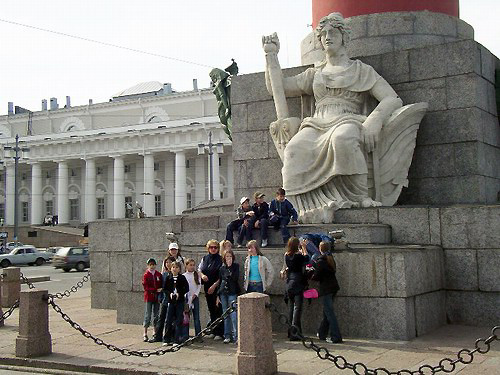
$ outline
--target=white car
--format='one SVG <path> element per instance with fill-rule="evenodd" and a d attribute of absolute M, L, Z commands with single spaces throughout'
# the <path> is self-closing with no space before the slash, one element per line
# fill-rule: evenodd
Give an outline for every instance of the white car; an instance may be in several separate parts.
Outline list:
<path fill-rule="evenodd" d="M 24 246 L 24 244 L 20 242 L 8 242 L 6 245 L 6 251 L 10 252 L 12 250 L 17 247 L 22 246 Z"/>
<path fill-rule="evenodd" d="M 25 245 L 14 248 L 9 254 L 0 255 L 0 266 L 4 268 L 13 265 L 35 265 L 39 266 L 50 260 L 50 258 L 48 254 L 40 252 L 33 246 L 29 245 Z"/>

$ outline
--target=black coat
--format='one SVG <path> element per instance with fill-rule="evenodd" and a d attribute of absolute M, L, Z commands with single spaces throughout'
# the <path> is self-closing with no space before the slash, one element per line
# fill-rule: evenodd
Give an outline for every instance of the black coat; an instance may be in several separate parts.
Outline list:
<path fill-rule="evenodd" d="M 187 280 L 184 275 L 180 274 L 177 276 L 177 280 L 175 283 L 172 274 L 169 274 L 165 280 L 163 286 L 163 290 L 164 294 L 168 299 L 168 303 L 174 303 L 182 301 L 183 304 L 185 300 L 185 295 L 189 290 L 189 285 Z M 178 298 L 175 300 L 171 300 L 170 294 L 174 292 L 174 289 L 177 289 Z"/>
<path fill-rule="evenodd" d="M 317 260 L 314 266 L 314 272 L 312 278 L 314 280 L 319 281 L 319 292 L 318 290 L 320 296 L 331 294 L 336 294 L 340 288 L 338 282 L 336 278 L 336 274 L 335 269 L 331 268 L 327 261 L 326 255 L 321 255 Z"/>
<path fill-rule="evenodd" d="M 285 262 L 288 269 L 286 284 L 286 291 L 288 295 L 293 295 L 302 293 L 307 286 L 307 279 L 304 272 L 304 268 L 310 258 L 300 253 L 296 253 L 291 256 L 285 254 Z"/>
<path fill-rule="evenodd" d="M 255 220 L 268 219 L 269 217 L 269 207 L 268 203 L 264 202 L 262 204 L 258 205 L 256 203 L 252 206 L 252 210 L 253 210 L 255 214 L 254 218 Z"/>
<path fill-rule="evenodd" d="M 219 274 L 219 280 L 220 282 L 218 290 L 218 294 L 231 295 L 238 295 L 240 290 L 239 283 L 239 264 L 234 263 L 230 266 L 232 267 L 228 267 L 224 264 L 220 269 Z"/>

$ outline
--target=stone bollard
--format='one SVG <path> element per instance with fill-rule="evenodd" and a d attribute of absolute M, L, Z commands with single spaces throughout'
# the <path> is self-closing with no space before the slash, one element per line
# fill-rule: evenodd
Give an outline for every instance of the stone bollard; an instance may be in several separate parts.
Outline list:
<path fill-rule="evenodd" d="M 21 287 L 20 276 L 20 268 L 16 267 L 8 267 L 3 270 L 2 295 L 1 305 L 5 308 L 9 308 L 19 299 Z"/>
<path fill-rule="evenodd" d="M 277 356 L 273 348 L 272 339 L 271 312 L 264 305 L 271 301 L 268 295 L 253 292 L 238 297 L 238 334 L 239 338 L 237 356 L 237 374 L 242 375 L 265 375 L 277 373 Z"/>
<path fill-rule="evenodd" d="M 48 292 L 47 290 L 32 289 L 32 290 L 21 292 L 20 300 L 19 323 L 19 334 L 16 340 L 16 356 L 26 358 L 41 356 L 53 353 L 52 350 L 51 336 L 49 332 L 49 320 L 48 303 L 46 299 Z"/>

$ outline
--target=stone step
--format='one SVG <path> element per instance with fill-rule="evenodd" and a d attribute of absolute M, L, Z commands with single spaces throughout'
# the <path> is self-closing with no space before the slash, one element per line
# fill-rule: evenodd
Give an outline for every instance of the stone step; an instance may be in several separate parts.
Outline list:
<path fill-rule="evenodd" d="M 387 244 L 391 243 L 391 230 L 390 226 L 382 224 L 313 224 L 311 225 L 290 225 L 289 228 L 291 236 L 299 236 L 306 233 L 327 233 L 333 230 L 343 230 L 347 236 L 344 238 L 352 244 Z M 198 228 L 200 229 L 185 230 L 179 234 L 179 241 L 181 245 L 204 246 L 209 239 L 223 240 L 226 234 L 226 230 L 221 228 L 215 229 L 208 229 Z M 268 233 L 269 237 L 268 242 L 270 246 L 278 246 L 283 245 L 282 238 L 280 231 L 270 228 Z M 260 232 L 254 229 L 253 234 L 254 238 L 260 242 Z M 237 234 L 235 231 L 235 242 L 237 238 Z"/>

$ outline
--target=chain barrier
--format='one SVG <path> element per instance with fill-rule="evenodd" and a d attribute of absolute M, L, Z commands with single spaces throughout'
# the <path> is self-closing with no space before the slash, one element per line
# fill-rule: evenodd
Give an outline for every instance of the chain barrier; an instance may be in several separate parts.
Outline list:
<path fill-rule="evenodd" d="M 183 347 L 188 346 L 203 336 L 211 334 L 214 328 L 223 322 L 226 317 L 237 310 L 237 301 L 233 301 L 230 307 L 223 312 L 223 314 L 197 335 L 188 339 L 180 344 L 175 344 L 171 347 L 159 349 L 155 351 L 147 350 L 130 350 L 125 348 L 121 348 L 105 342 L 101 339 L 93 335 L 71 319 L 67 314 L 62 311 L 61 307 L 56 304 L 54 300 L 55 296 L 51 295 L 47 296 L 48 303 L 59 315 L 75 329 L 81 333 L 85 337 L 94 341 L 96 345 L 104 346 L 109 350 L 118 352 L 123 355 L 128 356 L 134 356 L 146 358 L 154 355 L 158 356 L 179 351 Z"/>
<path fill-rule="evenodd" d="M 36 288 L 34 284 L 25 276 L 24 275 L 21 271 L 20 273 L 20 278 L 28 285 L 29 289 L 34 289 Z"/>
<path fill-rule="evenodd" d="M 19 307 L 19 300 L 16 300 L 16 301 L 8 310 L 4 312 L 0 318 L 0 322 L 6 320 L 12 314 L 15 309 Z"/>
<path fill-rule="evenodd" d="M 55 298 L 60 299 L 67 297 L 68 297 L 72 294 L 70 293 L 75 293 L 79 290 L 78 289 L 83 287 L 84 283 L 88 281 L 90 278 L 90 270 L 88 270 L 86 275 L 85 275 L 81 278 L 83 279 L 79 281 L 69 289 L 65 290 L 64 292 L 60 292 L 53 294 L 49 294 L 49 296 L 51 296 Z"/>
<path fill-rule="evenodd" d="M 407 369 L 395 371 L 390 371 L 382 367 L 371 369 L 361 362 L 353 363 L 349 363 L 346 358 L 340 355 L 333 355 L 326 347 L 318 346 L 312 339 L 304 337 L 299 331 L 297 327 L 290 324 L 287 316 L 279 312 L 275 304 L 267 302 L 266 306 L 271 312 L 276 314 L 280 323 L 289 329 L 291 335 L 298 337 L 306 348 L 314 350 L 319 358 L 323 360 L 328 360 L 334 363 L 335 366 L 341 370 L 348 369 L 352 370 L 357 375 L 433 375 L 440 372 L 450 373 L 455 370 L 458 363 L 466 365 L 471 363 L 474 359 L 474 353 L 485 354 L 489 352 L 491 343 L 500 339 L 500 326 L 494 326 L 491 332 L 491 336 L 486 339 L 479 338 L 475 342 L 475 349 L 461 349 L 457 354 L 457 358 L 453 360 L 449 358 L 442 359 L 437 366 L 425 365 L 420 366 L 418 370 L 411 371 Z"/>

